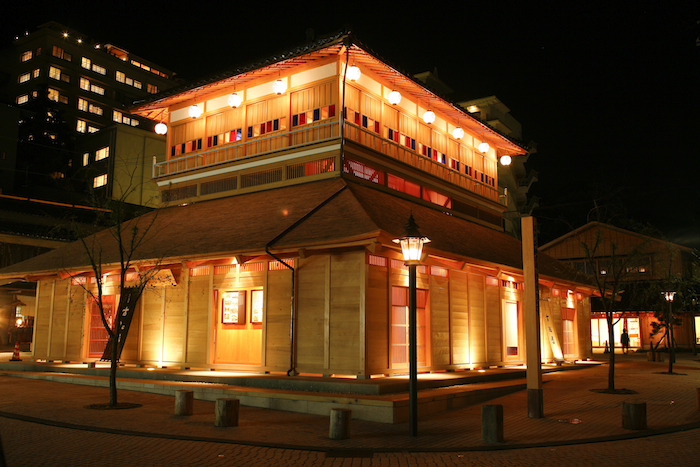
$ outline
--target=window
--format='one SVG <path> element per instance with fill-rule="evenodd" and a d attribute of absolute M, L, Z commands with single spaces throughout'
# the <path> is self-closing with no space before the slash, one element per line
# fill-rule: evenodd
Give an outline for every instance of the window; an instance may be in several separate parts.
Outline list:
<path fill-rule="evenodd" d="M 99 131 L 99 128 L 92 126 L 88 125 L 88 129 L 87 127 L 88 133 L 94 133 Z"/>
<path fill-rule="evenodd" d="M 53 101 L 55 102 L 59 102 L 60 94 L 58 90 L 49 87 L 48 92 L 48 99 Z"/>
<path fill-rule="evenodd" d="M 49 77 L 53 79 L 60 80 L 61 78 L 61 70 L 58 68 L 51 66 L 50 65 L 49 72 Z"/>
<path fill-rule="evenodd" d="M 31 78 L 31 74 L 32 73 L 28 72 L 20 75 L 18 81 L 20 84 L 29 81 Z"/>
<path fill-rule="evenodd" d="M 86 121 L 78 119 L 77 121 L 76 130 L 81 133 L 85 133 L 87 128 L 87 124 Z"/>
<path fill-rule="evenodd" d="M 53 56 L 68 61 L 72 61 L 72 56 L 61 48 L 56 46 L 53 46 L 52 53 Z"/>
<path fill-rule="evenodd" d="M 29 99 L 29 96 L 25 94 L 17 97 L 16 102 L 19 105 L 26 103 Z"/>
<path fill-rule="evenodd" d="M 116 75 L 115 78 L 117 82 L 124 83 L 126 78 L 124 73 L 119 71 L 116 71 Z"/>
<path fill-rule="evenodd" d="M 107 184 L 107 174 L 103 174 L 103 175 L 98 176 L 93 179 L 93 188 L 96 188 L 104 186 Z"/>
<path fill-rule="evenodd" d="M 98 161 L 107 158 L 109 155 L 109 147 L 105 147 L 96 151 L 95 156 L 95 161 Z"/>
<path fill-rule="evenodd" d="M 88 101 L 84 99 L 80 98 L 78 98 L 78 109 L 82 111 L 88 111 Z"/>
<path fill-rule="evenodd" d="M 21 62 L 25 62 L 33 58 L 33 53 L 30 49 L 30 51 L 26 51 L 21 54 L 20 56 L 20 60 Z"/>
<path fill-rule="evenodd" d="M 79 87 L 80 85 L 80 89 L 85 90 L 90 90 L 90 84 L 89 80 L 86 79 L 81 77 Z"/>
<path fill-rule="evenodd" d="M 96 64 L 93 64 L 91 70 L 102 75 L 106 75 L 106 68 Z"/>
<path fill-rule="evenodd" d="M 87 153 L 83 153 L 82 158 L 82 164 L 83 166 L 87 166 L 89 162 L 89 152 L 85 152 Z"/>
<path fill-rule="evenodd" d="M 142 89 L 142 83 L 139 81 L 135 80 L 132 78 L 126 76 L 124 72 L 117 71 L 115 77 L 116 81 L 127 85 L 132 86 L 138 89 Z"/>
<path fill-rule="evenodd" d="M 153 94 L 158 93 L 158 88 L 156 85 L 148 84 L 147 85 L 147 92 Z"/>
<path fill-rule="evenodd" d="M 32 74 L 32 78 L 38 78 L 40 74 L 40 70 L 38 67 L 37 69 L 33 70 Z"/>
<path fill-rule="evenodd" d="M 409 359 L 409 334 L 408 287 L 392 286 L 391 291 L 391 368 L 407 368 Z M 426 311 L 428 300 L 428 291 L 423 289 L 417 289 L 416 294 L 417 328 L 417 364 L 424 367 L 427 363 L 427 331 L 426 327 L 427 321 L 427 315 Z"/>
<path fill-rule="evenodd" d="M 91 61 L 90 59 L 86 57 L 82 57 L 81 62 L 81 66 L 86 69 L 90 69 L 91 67 Z"/>
<path fill-rule="evenodd" d="M 97 115 L 103 115 L 103 110 L 102 108 L 91 103 L 90 103 L 88 108 L 90 113 L 93 113 Z"/>
<path fill-rule="evenodd" d="M 94 84 L 90 84 L 90 91 L 91 91 L 97 94 L 104 95 L 105 93 L 105 89 L 99 86 Z"/>

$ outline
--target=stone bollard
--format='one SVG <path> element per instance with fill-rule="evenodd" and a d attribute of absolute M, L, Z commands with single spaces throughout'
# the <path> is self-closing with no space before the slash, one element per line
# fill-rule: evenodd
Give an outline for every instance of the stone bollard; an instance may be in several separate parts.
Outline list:
<path fill-rule="evenodd" d="M 215 427 L 221 427 L 238 426 L 238 418 L 240 401 L 238 399 L 222 398 L 220 399 L 216 399 L 215 408 Z"/>
<path fill-rule="evenodd" d="M 179 416 L 189 416 L 193 415 L 193 390 L 177 390 L 175 394 L 175 404 L 174 415 Z"/>
<path fill-rule="evenodd" d="M 504 441 L 503 412 L 503 405 L 482 405 L 482 440 L 487 443 L 501 443 Z"/>
<path fill-rule="evenodd" d="M 335 440 L 348 439 L 350 434 L 351 409 L 336 408 L 332 408 L 330 414 L 329 438 Z"/>
<path fill-rule="evenodd" d="M 647 429 L 646 402 L 622 402 L 622 426 L 624 429 L 635 430 L 643 430 Z"/>

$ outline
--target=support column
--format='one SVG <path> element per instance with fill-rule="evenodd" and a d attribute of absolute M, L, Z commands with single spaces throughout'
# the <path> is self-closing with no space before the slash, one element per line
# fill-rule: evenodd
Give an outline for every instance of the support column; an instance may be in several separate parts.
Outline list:
<path fill-rule="evenodd" d="M 525 328 L 525 345 L 527 370 L 526 374 L 528 405 L 528 417 L 533 418 L 544 418 L 541 366 L 540 319 L 538 302 L 539 298 L 536 259 L 535 221 L 533 217 L 527 216 L 521 219 L 524 286 L 523 313 Z"/>

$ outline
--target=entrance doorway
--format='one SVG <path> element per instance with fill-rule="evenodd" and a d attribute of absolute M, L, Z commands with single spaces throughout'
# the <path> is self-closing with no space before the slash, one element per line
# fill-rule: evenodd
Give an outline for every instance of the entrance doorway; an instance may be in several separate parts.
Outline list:
<path fill-rule="evenodd" d="M 216 322 L 215 353 L 214 363 L 242 364 L 247 365 L 262 365 L 262 343 L 263 301 L 263 290 L 215 290 Z"/>
<path fill-rule="evenodd" d="M 519 341 L 519 321 L 518 303 L 514 301 L 506 301 L 504 305 L 504 321 L 505 343 L 505 360 L 515 360 L 520 359 L 521 355 Z"/>

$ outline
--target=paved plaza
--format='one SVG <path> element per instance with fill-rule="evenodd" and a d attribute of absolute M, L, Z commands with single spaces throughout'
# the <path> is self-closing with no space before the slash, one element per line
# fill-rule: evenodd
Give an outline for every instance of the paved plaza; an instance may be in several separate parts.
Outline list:
<path fill-rule="evenodd" d="M 519 391 L 487 402 L 504 406 L 504 444 L 485 444 L 481 438 L 481 405 L 421 417 L 416 438 L 408 436 L 408 423 L 388 424 L 352 419 L 350 439 L 335 441 L 328 438 L 329 417 L 241 406 L 239 427 L 214 428 L 214 402 L 195 400 L 193 416 L 173 416 L 174 398 L 169 396 L 120 390 L 120 402 L 140 403 L 142 407 L 127 410 L 101 411 L 83 408 L 89 404 L 107 402 L 108 389 L 29 378 L 3 370 L 0 377 L 0 432 L 8 467 L 48 465 L 154 466 L 364 465 L 501 465 L 546 466 L 551 465 L 700 466 L 700 418 L 696 388 L 700 387 L 700 364 L 697 356 L 680 353 L 672 375 L 666 374 L 668 363 L 646 362 L 646 354 L 618 355 L 616 386 L 637 391 L 630 395 L 601 394 L 590 390 L 607 387 L 608 365 L 551 373 L 544 376 L 544 419 L 527 418 L 526 391 Z M 648 430 L 635 431 L 622 428 L 621 403 L 626 401 L 646 402 Z"/>

